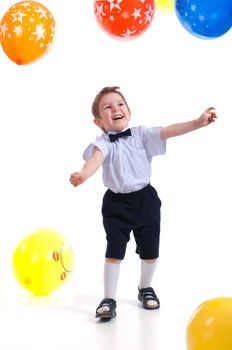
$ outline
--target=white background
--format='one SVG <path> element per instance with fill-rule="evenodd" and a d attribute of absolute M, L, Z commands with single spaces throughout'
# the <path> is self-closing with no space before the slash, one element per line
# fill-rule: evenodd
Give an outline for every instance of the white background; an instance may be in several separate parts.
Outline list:
<path fill-rule="evenodd" d="M 219 296 L 231 296 L 231 178 L 231 93 L 232 31 L 214 40 L 199 39 L 186 32 L 173 13 L 169 14 L 156 11 L 153 22 L 145 34 L 136 39 L 124 42 L 113 39 L 100 29 L 95 19 L 92 0 L 46 0 L 43 4 L 50 10 L 56 20 L 57 30 L 56 41 L 48 54 L 35 63 L 25 66 L 16 66 L 0 49 L 0 148 L 1 152 L 0 211 L 0 316 L 1 332 L 0 345 L 4 350 L 29 349 L 100 349 L 126 349 L 132 345 L 134 349 L 161 350 L 172 348 L 185 350 L 185 331 L 188 319 L 195 308 L 204 300 Z M 160 263 L 154 281 L 154 287 L 161 300 L 161 310 L 154 313 L 142 310 L 136 300 L 139 274 L 139 259 L 134 253 L 135 246 L 132 238 L 121 271 L 118 293 L 118 317 L 110 323 L 100 324 L 94 320 L 94 311 L 102 296 L 102 272 L 104 260 L 105 239 L 101 221 L 101 200 L 105 189 L 102 184 L 100 171 L 79 188 L 74 189 L 69 182 L 70 173 L 81 168 L 83 149 L 102 132 L 92 123 L 91 104 L 97 92 L 103 87 L 110 85 L 119 85 L 132 111 L 132 125 L 162 126 L 196 118 L 209 106 L 215 106 L 219 119 L 208 127 L 168 141 L 166 155 L 154 159 L 152 181 L 162 200 L 162 227 Z M 14 249 L 25 236 L 42 227 L 50 227 L 61 231 L 71 240 L 76 258 L 76 267 L 72 277 L 63 288 L 47 297 L 33 297 L 17 283 L 12 273 L 11 259 Z M 1 18 L 14 1 L 2 0 L 0 6 Z"/>

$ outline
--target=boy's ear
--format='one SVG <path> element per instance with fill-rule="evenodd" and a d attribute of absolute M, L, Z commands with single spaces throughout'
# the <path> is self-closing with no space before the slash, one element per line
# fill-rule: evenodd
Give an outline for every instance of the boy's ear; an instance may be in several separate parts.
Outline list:
<path fill-rule="evenodd" d="M 101 119 L 99 118 L 94 118 L 94 122 L 97 126 L 101 128 L 102 126 Z"/>

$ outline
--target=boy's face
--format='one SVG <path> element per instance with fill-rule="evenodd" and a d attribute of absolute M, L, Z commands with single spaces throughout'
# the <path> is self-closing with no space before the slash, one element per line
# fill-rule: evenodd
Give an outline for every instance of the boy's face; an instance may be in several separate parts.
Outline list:
<path fill-rule="evenodd" d="M 117 92 L 112 92 L 105 95 L 100 99 L 99 106 L 99 114 L 100 118 L 95 118 L 94 120 L 95 124 L 107 132 L 110 131 L 114 131 L 119 132 L 127 128 L 130 120 L 130 111 L 122 97 Z"/>

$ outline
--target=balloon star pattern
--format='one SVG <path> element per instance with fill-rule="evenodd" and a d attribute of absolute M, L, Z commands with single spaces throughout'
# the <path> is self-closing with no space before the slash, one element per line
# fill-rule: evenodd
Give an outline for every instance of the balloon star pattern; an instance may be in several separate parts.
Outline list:
<path fill-rule="evenodd" d="M 190 33 L 195 36 L 203 39 L 207 39 L 216 38 L 224 34 L 231 28 L 232 24 L 232 1 L 230 0 L 176 0 L 175 5 L 176 13 L 177 17 L 184 28 Z"/>
<path fill-rule="evenodd" d="M 112 36 L 117 39 L 128 40 L 133 39 L 141 35 L 148 28 L 152 21 L 154 15 L 155 9 L 154 0 L 106 0 L 104 1 L 96 0 L 94 4 L 94 8 L 95 14 L 97 21 L 102 29 Z"/>
<path fill-rule="evenodd" d="M 14 62 L 18 64 L 27 64 L 35 60 L 45 53 L 52 45 L 55 34 L 55 22 L 53 17 L 46 7 L 39 3 L 34 1 L 22 1 L 14 5 L 9 9 L 1 20 L 0 33 L 0 38 L 2 47 L 8 57 Z"/>

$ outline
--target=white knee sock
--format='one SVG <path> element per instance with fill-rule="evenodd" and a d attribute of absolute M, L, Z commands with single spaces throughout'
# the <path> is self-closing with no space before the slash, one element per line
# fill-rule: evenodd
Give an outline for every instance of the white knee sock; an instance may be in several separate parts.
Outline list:
<path fill-rule="evenodd" d="M 110 298 L 115 299 L 116 297 L 116 293 L 118 282 L 120 270 L 120 263 L 118 264 L 114 263 L 110 263 L 106 261 L 104 267 L 104 298 Z M 105 311 L 109 311 L 109 308 L 106 306 L 101 307 L 103 308 L 98 309 L 98 313 L 104 313 Z"/>
<path fill-rule="evenodd" d="M 140 278 L 139 289 L 150 287 L 151 287 L 151 284 L 154 273 L 157 266 L 157 261 L 156 259 L 153 263 L 149 263 L 145 261 L 147 260 L 141 260 L 141 274 Z M 151 306 L 152 307 L 156 306 L 157 302 L 153 300 L 148 300 L 147 304 Z"/>
<path fill-rule="evenodd" d="M 157 261 L 156 259 L 153 263 L 149 263 L 145 261 L 147 260 L 141 260 L 141 272 L 139 286 L 140 290 L 142 288 L 152 287 L 151 286 L 152 279 L 157 265 Z"/>
<path fill-rule="evenodd" d="M 105 262 L 104 269 L 104 290 L 105 298 L 110 298 L 115 299 L 119 276 L 120 270 L 120 263 L 113 263 Z"/>

